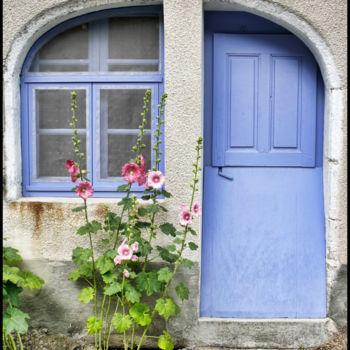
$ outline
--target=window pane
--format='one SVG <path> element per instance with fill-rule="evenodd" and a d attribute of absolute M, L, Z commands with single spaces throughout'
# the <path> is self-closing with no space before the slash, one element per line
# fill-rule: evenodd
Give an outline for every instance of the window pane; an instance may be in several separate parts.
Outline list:
<path fill-rule="evenodd" d="M 100 108 L 101 122 L 101 126 L 103 123 L 103 119 L 108 118 L 108 129 L 138 129 L 138 127 L 142 121 L 142 117 L 140 115 L 143 111 L 143 100 L 146 90 L 136 89 L 129 90 L 125 89 L 113 89 L 108 90 L 101 90 L 101 104 Z M 146 129 L 150 129 L 151 121 L 151 114 L 149 110 L 146 115 Z M 108 112 L 108 117 L 106 115 Z M 147 107 L 150 109 L 150 106 Z"/>
<path fill-rule="evenodd" d="M 38 176 L 69 176 L 65 164 L 66 160 L 69 159 L 76 160 L 74 149 L 72 142 L 72 135 L 39 135 L 39 139 L 38 152 L 39 156 L 38 163 Z M 80 135 L 81 144 L 80 151 L 86 154 L 86 139 L 85 135 Z M 81 164 L 83 169 L 86 169 L 86 160 Z"/>
<path fill-rule="evenodd" d="M 128 18 L 113 18 L 109 19 L 109 34 L 108 38 L 109 54 L 110 59 L 159 59 L 159 22 L 158 18 L 140 18 L 130 17 Z M 133 64 L 128 70 L 133 70 L 140 71 Z M 150 66 L 148 70 L 151 70 L 152 66 Z"/>
<path fill-rule="evenodd" d="M 135 157 L 135 153 L 131 151 L 132 147 L 136 144 L 137 135 L 116 135 L 108 135 L 108 164 L 106 164 L 106 157 L 105 153 L 102 153 L 102 147 L 101 150 L 101 178 L 105 178 L 107 173 L 109 177 L 120 177 L 122 176 L 121 172 L 122 166 L 126 163 L 130 161 L 130 159 Z M 143 139 L 143 143 L 147 146 L 143 149 L 142 153 L 145 157 L 146 163 L 146 172 L 151 166 L 151 135 L 145 135 Z M 101 145 L 103 141 L 101 137 Z"/>
<path fill-rule="evenodd" d="M 127 72 L 131 71 L 138 72 L 156 72 L 159 70 L 158 65 L 141 65 L 143 64 L 137 65 L 125 65 L 109 64 L 109 71 L 122 72 Z"/>
<path fill-rule="evenodd" d="M 52 62 L 48 65 L 44 64 L 40 64 L 42 60 L 74 60 L 89 59 L 89 41 L 88 24 L 83 24 L 62 32 L 52 39 L 41 48 L 35 58 L 29 71 L 32 72 L 42 72 L 77 71 L 88 71 L 88 65 L 75 65 L 73 61 L 68 64 L 60 64 L 60 62 Z"/>
<path fill-rule="evenodd" d="M 36 95 L 36 104 L 37 118 L 39 118 L 39 128 L 42 129 L 60 129 L 58 128 L 70 129 L 69 123 L 72 123 L 71 98 L 71 91 L 74 90 L 77 94 L 77 102 L 76 117 L 78 121 L 77 124 L 78 128 L 86 128 L 86 90 L 82 90 L 74 89 L 70 90 L 66 89 L 60 89 L 40 90 L 38 89 L 35 91 Z"/>

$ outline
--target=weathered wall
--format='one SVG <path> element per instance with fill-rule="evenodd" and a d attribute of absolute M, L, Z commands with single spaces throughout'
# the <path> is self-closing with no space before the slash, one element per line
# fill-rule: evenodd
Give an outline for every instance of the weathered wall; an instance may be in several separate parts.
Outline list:
<path fill-rule="evenodd" d="M 182 316 L 169 321 L 168 327 L 180 345 L 211 345 L 253 347 L 297 347 L 301 342 L 305 346 L 322 342 L 335 327 L 332 318 L 342 327 L 346 325 L 344 309 L 346 298 L 341 292 L 345 289 L 343 272 L 346 267 L 346 125 L 345 99 L 347 85 L 346 56 L 346 0 L 327 2 L 315 0 L 217 0 L 164 0 L 165 62 L 165 90 L 169 96 L 166 109 L 166 145 L 165 154 L 168 189 L 175 197 L 163 202 L 169 210 L 167 215 L 170 221 L 176 221 L 179 203 L 188 201 L 190 188 L 182 186 L 192 178 L 191 167 L 195 137 L 202 135 L 203 51 L 203 9 L 214 10 L 235 10 L 248 11 L 264 17 L 284 26 L 305 41 L 313 52 L 321 68 L 326 86 L 324 166 L 327 254 L 327 278 L 328 318 L 324 320 L 231 320 L 199 319 L 199 292 L 200 252 L 191 252 L 189 256 L 198 263 L 191 271 L 181 272 L 192 288 L 192 299 L 184 304 Z M 85 239 L 76 235 L 75 230 L 82 222 L 80 215 L 71 213 L 71 208 L 81 203 L 79 199 L 20 198 L 21 176 L 19 97 L 19 73 L 26 54 L 35 41 L 45 32 L 62 21 L 92 11 L 121 6 L 159 4 L 163 1 L 129 0 L 31 0 L 4 0 L 4 45 L 5 149 L 4 236 L 9 237 L 8 244 L 18 248 L 25 259 L 24 265 L 31 268 L 46 280 L 46 286 L 36 294 L 42 298 L 41 306 L 32 305 L 33 325 L 51 327 L 49 314 L 55 314 L 56 332 L 84 334 L 83 307 L 77 302 L 78 288 L 73 282 L 65 280 L 73 268 L 69 262 L 72 250 L 76 245 L 87 246 Z M 90 216 L 101 220 L 104 210 L 103 203 L 109 203 L 112 210 L 117 209 L 116 200 L 90 199 Z M 195 228 L 200 232 L 200 225 L 197 221 Z M 196 242 L 200 245 L 200 234 Z"/>

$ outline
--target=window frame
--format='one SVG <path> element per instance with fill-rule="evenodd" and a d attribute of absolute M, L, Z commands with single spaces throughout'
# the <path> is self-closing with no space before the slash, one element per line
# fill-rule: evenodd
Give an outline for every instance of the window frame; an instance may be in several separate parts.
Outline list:
<path fill-rule="evenodd" d="M 96 138 L 97 132 L 96 128 L 97 89 L 103 87 L 117 87 L 151 89 L 152 91 L 150 106 L 152 108 L 151 135 L 155 132 L 155 118 L 158 113 L 158 102 L 164 90 L 163 80 L 164 64 L 164 44 L 163 15 L 161 6 L 148 6 L 146 7 L 139 7 L 112 9 L 95 12 L 72 19 L 58 25 L 43 35 L 31 48 L 23 64 L 21 75 L 21 130 L 22 152 L 22 193 L 24 197 L 76 197 L 75 193 L 70 190 L 76 185 L 69 181 L 69 176 L 65 182 L 62 177 L 58 177 L 56 182 L 54 177 L 45 180 L 33 178 L 33 163 L 36 157 L 33 153 L 34 142 L 33 133 L 35 126 L 31 119 L 36 117 L 33 113 L 33 106 L 34 90 L 46 87 L 51 88 L 87 88 L 87 109 L 90 113 L 87 117 L 87 149 L 90 153 L 90 159 L 87 163 L 87 169 L 95 190 L 94 197 L 121 197 L 125 194 L 116 191 L 117 186 L 127 183 L 121 178 L 115 181 L 98 181 L 96 165 Z M 108 20 L 109 17 L 159 17 L 159 72 L 153 72 L 99 72 L 95 73 L 87 72 L 66 72 L 62 73 L 50 72 L 29 72 L 32 62 L 40 48 L 57 35 L 77 25 L 98 20 Z M 163 154 L 159 168 L 164 174 L 164 128 L 163 126 L 161 138 L 162 143 L 160 149 Z M 132 191 L 137 195 L 141 195 L 145 187 L 132 184 Z M 151 136 L 151 154 L 153 159 L 152 149 L 155 138 Z"/>

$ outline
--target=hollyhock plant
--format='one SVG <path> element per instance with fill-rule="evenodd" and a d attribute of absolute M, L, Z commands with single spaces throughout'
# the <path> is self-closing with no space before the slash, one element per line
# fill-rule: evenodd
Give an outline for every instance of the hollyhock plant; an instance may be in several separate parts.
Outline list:
<path fill-rule="evenodd" d="M 126 163 L 122 168 L 122 175 L 125 181 L 127 181 L 131 183 L 133 183 L 138 180 L 138 179 L 141 175 L 141 170 L 139 166 L 135 163 Z"/>
<path fill-rule="evenodd" d="M 65 165 L 69 173 L 70 173 L 72 182 L 76 182 L 77 179 L 79 174 L 80 174 L 80 170 L 79 166 L 76 165 L 74 161 L 70 160 L 67 160 Z"/>
<path fill-rule="evenodd" d="M 147 175 L 147 186 L 155 189 L 159 189 L 163 186 L 165 182 L 165 178 L 162 173 L 161 171 L 154 171 L 150 170 Z"/>
<path fill-rule="evenodd" d="M 126 237 L 120 246 L 119 245 L 118 251 L 117 249 L 119 255 L 122 260 L 130 260 L 133 254 L 133 250 L 125 243 L 127 240 L 127 238 Z"/>
<path fill-rule="evenodd" d="M 182 210 L 184 211 L 181 211 L 178 218 L 181 225 L 185 226 L 187 225 L 191 225 L 192 223 L 192 214 L 191 212 L 187 210 Z"/>
<path fill-rule="evenodd" d="M 86 199 L 94 194 L 94 190 L 92 186 L 89 182 L 82 182 L 84 181 L 80 182 L 75 190 L 75 192 L 84 200 L 88 200 Z"/>
<path fill-rule="evenodd" d="M 194 216 L 199 217 L 201 214 L 201 208 L 199 203 L 197 202 L 195 203 L 194 203 L 192 207 L 192 211 L 194 215 Z"/>
<path fill-rule="evenodd" d="M 171 194 L 161 187 L 165 184 L 165 177 L 159 169 L 161 158 L 161 136 L 164 122 L 163 117 L 166 95 L 162 96 L 159 106 L 159 115 L 155 124 L 152 168 L 146 172 L 146 161 L 141 150 L 147 146 L 142 141 L 146 128 L 146 117 L 152 91 L 146 90 L 140 131 L 136 144 L 132 149 L 136 156 L 122 167 L 122 175 L 128 183 L 118 186 L 117 191 L 126 195 L 118 201 L 118 210 L 114 214 L 106 204 L 103 222 L 90 219 L 86 198 L 92 195 L 93 189 L 83 170 L 76 174 L 76 170 L 84 159 L 84 154 L 79 151 L 79 144 L 75 115 L 76 103 L 76 93 L 72 93 L 72 103 L 74 135 L 72 139 L 77 162 L 67 161 L 66 166 L 70 174 L 80 178 L 80 182 L 75 190 L 84 201 L 84 206 L 74 207 L 73 212 L 84 212 L 85 222 L 76 232 L 81 238 L 84 234 L 88 237 L 89 247 L 77 247 L 73 250 L 72 261 L 78 268 L 70 273 L 69 280 L 87 282 L 86 288 L 82 289 L 79 299 L 83 304 L 94 303 L 93 313 L 86 322 L 88 334 L 94 336 L 95 350 L 109 349 L 109 343 L 113 331 L 120 333 L 125 350 L 142 350 L 145 340 L 157 338 L 159 348 L 166 350 L 173 350 L 174 346 L 170 334 L 164 331 L 159 337 L 147 333 L 154 323 L 155 317 L 163 317 L 167 320 L 177 314 L 180 310 L 178 303 L 189 299 L 189 288 L 182 282 L 175 282 L 175 277 L 180 266 L 191 269 L 193 262 L 183 257 L 187 249 L 195 250 L 199 246 L 194 242 L 188 242 L 189 235 L 197 235 L 191 225 L 195 215 L 200 215 L 200 205 L 194 201 L 198 185 L 199 162 L 203 139 L 198 137 L 192 171 L 194 175 L 192 184 L 189 203 L 180 206 L 179 224 L 175 225 L 169 222 L 159 223 L 159 212 L 163 217 L 172 215 L 166 207 Z M 136 186 L 135 182 L 146 187 L 141 196 L 142 202 L 132 192 Z M 164 239 L 168 242 L 163 246 L 155 245 Z M 159 203 L 160 195 L 166 203 Z M 158 240 L 160 234 L 166 235 Z"/>

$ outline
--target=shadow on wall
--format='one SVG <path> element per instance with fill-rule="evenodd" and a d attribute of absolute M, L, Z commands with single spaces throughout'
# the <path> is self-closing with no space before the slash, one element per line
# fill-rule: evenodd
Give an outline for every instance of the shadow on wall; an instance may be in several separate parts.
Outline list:
<path fill-rule="evenodd" d="M 340 268 L 338 272 L 331 291 L 329 313 L 329 317 L 336 322 L 339 331 L 347 331 L 347 265 L 343 264 Z"/>

